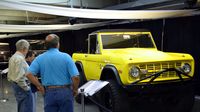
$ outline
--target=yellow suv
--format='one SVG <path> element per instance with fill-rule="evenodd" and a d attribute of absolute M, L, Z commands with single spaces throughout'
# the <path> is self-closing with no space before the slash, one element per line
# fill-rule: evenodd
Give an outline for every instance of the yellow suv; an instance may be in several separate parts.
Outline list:
<path fill-rule="evenodd" d="M 193 77 L 194 73 L 194 60 L 192 56 L 188 54 L 178 53 L 163 52 L 158 50 L 153 39 L 150 31 L 142 29 L 108 29 L 96 31 L 90 34 L 87 40 L 88 44 L 88 53 L 74 53 L 73 58 L 80 73 L 81 82 L 80 85 L 81 85 L 90 80 L 104 80 L 109 81 L 109 85 L 100 91 L 99 98 L 102 105 L 109 109 L 113 112 L 127 112 L 133 109 L 132 107 L 136 107 L 137 102 L 141 102 L 145 100 L 140 106 L 145 104 L 150 109 L 159 111 L 168 110 L 170 112 L 185 112 L 189 111 L 192 107 L 194 101 L 194 97 L 193 90 L 191 85 L 191 81 Z M 148 106 L 152 104 L 155 106 Z"/>

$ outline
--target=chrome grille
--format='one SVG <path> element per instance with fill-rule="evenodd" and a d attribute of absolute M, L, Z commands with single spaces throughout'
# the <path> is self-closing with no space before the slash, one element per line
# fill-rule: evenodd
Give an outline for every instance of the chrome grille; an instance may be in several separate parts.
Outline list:
<path fill-rule="evenodd" d="M 138 65 L 140 69 L 148 70 L 148 73 L 144 75 L 142 75 L 143 77 L 146 76 L 150 75 L 159 71 L 170 68 L 174 68 L 181 67 L 181 62 L 161 62 L 159 63 L 154 63 L 140 64 Z M 167 77 L 177 77 L 176 72 L 174 71 L 167 71 L 169 72 L 165 72 L 159 76 L 164 78 Z"/>

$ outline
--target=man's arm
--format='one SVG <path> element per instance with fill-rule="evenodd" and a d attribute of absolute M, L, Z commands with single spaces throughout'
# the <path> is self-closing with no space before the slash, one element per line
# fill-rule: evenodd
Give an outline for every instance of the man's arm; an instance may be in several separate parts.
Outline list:
<path fill-rule="evenodd" d="M 38 80 L 38 79 L 33 76 L 32 73 L 28 73 L 26 76 L 31 82 L 32 83 L 36 86 L 39 91 L 43 94 L 45 93 L 45 89 L 44 88 Z"/>
<path fill-rule="evenodd" d="M 79 83 L 80 81 L 79 76 L 73 76 L 72 79 L 73 93 L 74 96 L 78 95 L 78 89 Z"/>
<path fill-rule="evenodd" d="M 67 63 L 67 69 L 69 73 L 72 80 L 73 94 L 75 97 L 78 93 L 78 88 L 80 80 L 79 82 L 80 79 L 79 78 L 79 73 L 77 68 L 74 62 L 71 57 L 72 56 L 67 55 L 67 60 L 68 58 Z"/>
<path fill-rule="evenodd" d="M 31 64 L 27 74 L 26 73 L 26 77 L 30 80 L 32 84 L 34 84 L 41 93 L 44 94 L 45 92 L 44 88 L 38 80 L 33 74 L 38 74 L 40 70 L 39 63 L 38 62 L 38 58 L 39 57 L 35 58 Z"/>

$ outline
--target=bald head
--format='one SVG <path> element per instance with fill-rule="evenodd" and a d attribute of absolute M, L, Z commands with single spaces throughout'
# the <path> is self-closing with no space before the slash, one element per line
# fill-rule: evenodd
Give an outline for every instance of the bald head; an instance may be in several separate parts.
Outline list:
<path fill-rule="evenodd" d="M 50 34 L 46 36 L 45 40 L 45 44 L 47 48 L 47 49 L 54 48 L 59 48 L 59 37 L 55 34 Z"/>

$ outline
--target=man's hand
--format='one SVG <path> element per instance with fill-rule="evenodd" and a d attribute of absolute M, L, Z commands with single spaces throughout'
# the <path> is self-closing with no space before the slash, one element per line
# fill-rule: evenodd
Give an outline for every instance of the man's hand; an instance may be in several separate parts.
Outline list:
<path fill-rule="evenodd" d="M 37 86 L 37 88 L 41 93 L 43 96 L 45 94 L 45 90 L 43 86 L 41 85 L 39 86 Z"/>
<path fill-rule="evenodd" d="M 78 76 L 74 76 L 73 78 L 72 76 L 72 80 L 73 82 L 72 86 L 73 90 L 72 88 L 73 92 L 73 96 L 77 96 L 78 94 L 78 88 L 79 82 L 80 80 Z"/>
<path fill-rule="evenodd" d="M 35 85 L 40 92 L 44 95 L 45 93 L 45 89 L 44 88 L 38 80 L 37 78 L 32 75 L 32 73 L 28 73 L 27 75 L 26 73 L 26 77 L 31 81 L 31 83 Z"/>
<path fill-rule="evenodd" d="M 73 95 L 75 98 L 78 94 L 78 90 L 74 90 L 73 88 Z"/>

